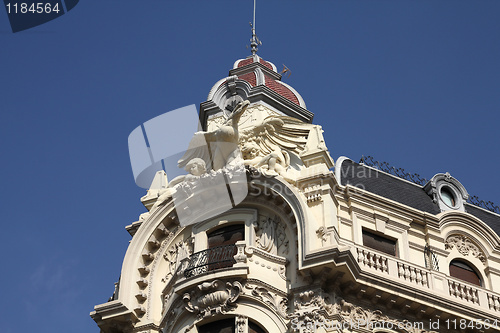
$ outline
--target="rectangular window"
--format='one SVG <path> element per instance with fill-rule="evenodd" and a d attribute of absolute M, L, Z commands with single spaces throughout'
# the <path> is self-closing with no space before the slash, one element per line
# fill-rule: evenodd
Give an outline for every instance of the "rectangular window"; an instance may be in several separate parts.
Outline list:
<path fill-rule="evenodd" d="M 234 255 L 236 254 L 237 250 L 234 244 L 238 241 L 244 240 L 244 224 L 236 224 L 220 228 L 208 234 L 208 250 L 207 254 L 208 258 L 208 270 L 213 270 L 222 268 L 231 267 L 234 263 Z"/>
<path fill-rule="evenodd" d="M 374 249 L 393 256 L 397 256 L 396 247 L 396 240 L 390 239 L 371 232 L 364 229 L 362 230 L 363 237 L 363 245 L 372 249 Z"/>

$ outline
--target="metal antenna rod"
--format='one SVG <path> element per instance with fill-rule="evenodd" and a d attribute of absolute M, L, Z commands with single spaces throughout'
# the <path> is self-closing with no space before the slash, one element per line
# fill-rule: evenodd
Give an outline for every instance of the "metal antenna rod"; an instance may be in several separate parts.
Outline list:
<path fill-rule="evenodd" d="M 254 0 L 254 6 L 253 15 L 253 19 L 252 32 L 254 36 L 255 34 L 255 25 L 256 9 L 256 0 Z"/>
<path fill-rule="evenodd" d="M 255 23 L 256 11 L 256 0 L 254 0 L 253 20 L 252 29 L 251 48 L 252 55 L 254 55 L 256 54 L 258 49 L 258 45 L 261 44 L 256 35 Z"/>

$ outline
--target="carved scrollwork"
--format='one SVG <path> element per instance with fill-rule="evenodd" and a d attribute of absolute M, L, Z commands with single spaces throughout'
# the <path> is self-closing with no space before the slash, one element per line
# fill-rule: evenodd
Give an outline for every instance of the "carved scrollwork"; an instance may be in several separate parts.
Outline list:
<path fill-rule="evenodd" d="M 386 327 L 403 327 L 407 333 L 437 333 L 433 331 L 419 330 L 415 330 L 410 322 L 396 320 L 385 315 L 379 310 L 373 310 L 352 304 L 339 297 L 334 294 L 325 293 L 320 287 L 319 289 L 305 291 L 297 294 L 294 301 L 294 312 L 289 315 L 291 325 L 301 323 L 302 327 L 301 333 L 311 332 L 315 332 L 315 326 L 319 323 L 327 323 L 329 319 L 339 323 L 340 327 L 348 327 L 353 323 L 363 323 L 361 328 Z"/>
<path fill-rule="evenodd" d="M 281 295 L 269 289 L 262 285 L 251 282 L 247 282 L 245 285 L 245 293 L 254 297 L 263 302 L 278 312 L 283 318 L 287 318 L 288 306 L 288 298 Z"/>
<path fill-rule="evenodd" d="M 470 255 L 474 257 L 479 259 L 482 263 L 486 263 L 486 257 L 483 251 L 467 236 L 461 235 L 455 234 L 457 235 L 452 235 L 448 237 L 445 243 L 445 249 L 453 249 L 455 246 L 461 255 L 465 256 Z"/>
<path fill-rule="evenodd" d="M 211 282 L 205 282 L 199 285 L 190 293 L 185 293 L 183 297 L 186 310 L 197 315 L 199 319 L 218 314 L 223 314 L 236 308 L 236 302 L 243 288 L 241 284 L 236 281 L 232 283 L 228 282 L 224 284 L 224 282 L 220 280 L 215 280 Z"/>
<path fill-rule="evenodd" d="M 321 226 L 317 231 L 316 229 L 316 234 L 321 240 L 323 244 L 328 241 L 328 234 L 327 229 L 323 226 Z"/>

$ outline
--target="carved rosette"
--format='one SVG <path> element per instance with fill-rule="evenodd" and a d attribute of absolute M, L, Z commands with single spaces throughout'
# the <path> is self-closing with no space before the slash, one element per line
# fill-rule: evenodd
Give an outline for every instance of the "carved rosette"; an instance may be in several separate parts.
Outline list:
<path fill-rule="evenodd" d="M 211 282 L 205 282 L 199 285 L 190 293 L 185 293 L 183 299 L 186 310 L 197 315 L 199 319 L 200 319 L 217 314 L 223 314 L 235 309 L 236 305 L 235 303 L 239 296 L 243 288 L 241 284 L 236 281 L 232 283 L 228 282 L 224 284 L 224 282 L 220 280 L 215 280 Z"/>
<path fill-rule="evenodd" d="M 445 243 L 445 249 L 453 249 L 455 246 L 461 255 L 465 256 L 470 255 L 478 259 L 483 263 L 486 263 L 486 257 L 484 253 L 469 237 L 463 235 L 455 234 L 457 235 L 452 235 L 448 237 Z"/>

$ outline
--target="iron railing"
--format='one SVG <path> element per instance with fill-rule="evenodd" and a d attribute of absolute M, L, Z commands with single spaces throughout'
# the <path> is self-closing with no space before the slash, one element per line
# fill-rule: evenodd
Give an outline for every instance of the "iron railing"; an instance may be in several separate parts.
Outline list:
<path fill-rule="evenodd" d="M 426 244 L 424 250 L 425 267 L 432 270 L 439 271 L 439 262 L 437 257 L 428 244 Z"/>
<path fill-rule="evenodd" d="M 188 263 L 183 275 L 187 278 L 199 275 L 209 271 L 222 268 L 231 267 L 236 263 L 234 256 L 237 250 L 235 244 L 228 245 L 222 246 L 212 248 L 198 252 L 192 254 L 188 260 Z"/>
<path fill-rule="evenodd" d="M 474 205 L 493 212 L 500 214 L 500 207 L 494 203 L 490 201 L 485 201 L 474 195 L 470 195 L 467 201 L 467 202 Z"/>
<path fill-rule="evenodd" d="M 403 168 L 396 168 L 392 166 L 386 162 L 381 162 L 374 160 L 374 158 L 370 156 L 362 156 L 359 163 L 362 163 L 368 166 L 370 166 L 382 171 L 417 184 L 423 186 L 429 181 L 425 178 L 420 176 L 419 174 L 406 172 Z M 481 200 L 478 196 L 472 195 L 468 197 L 467 203 L 468 203 L 495 213 L 500 214 L 500 207 L 491 201 L 487 201 Z"/>
<path fill-rule="evenodd" d="M 406 172 L 403 168 L 396 168 L 390 165 L 389 163 L 376 161 L 370 156 L 361 156 L 360 163 L 373 167 L 390 174 L 417 184 L 423 186 L 429 181 L 418 174 L 414 173 L 410 173 Z"/>

